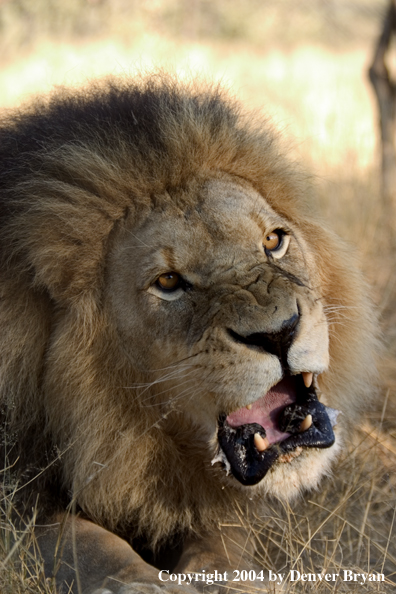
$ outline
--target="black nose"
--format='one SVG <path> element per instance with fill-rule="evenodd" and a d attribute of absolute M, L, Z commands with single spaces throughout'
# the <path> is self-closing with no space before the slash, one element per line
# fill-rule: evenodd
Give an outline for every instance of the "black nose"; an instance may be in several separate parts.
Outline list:
<path fill-rule="evenodd" d="M 274 332 L 258 332 L 243 336 L 230 329 L 228 331 L 229 335 L 237 342 L 252 346 L 260 347 L 263 351 L 277 356 L 280 360 L 283 366 L 287 369 L 287 353 L 290 346 L 296 333 L 300 315 L 296 312 L 292 317 L 282 322 L 280 329 Z"/>

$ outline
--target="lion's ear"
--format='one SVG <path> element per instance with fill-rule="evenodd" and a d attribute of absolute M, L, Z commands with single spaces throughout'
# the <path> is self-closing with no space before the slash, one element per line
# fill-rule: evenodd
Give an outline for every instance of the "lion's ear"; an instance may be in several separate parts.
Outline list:
<path fill-rule="evenodd" d="M 32 286 L 40 290 L 45 289 L 57 304 L 68 307 L 91 294 L 94 299 L 98 299 L 103 281 L 104 269 L 109 236 L 116 221 L 124 215 L 124 209 L 118 205 L 112 204 L 106 197 L 96 196 L 89 191 L 78 187 L 62 184 L 57 180 L 49 180 L 44 184 L 40 183 L 38 188 L 34 187 L 34 180 L 29 189 L 29 195 L 24 200 L 24 211 L 17 215 L 14 227 L 19 229 L 18 236 L 11 237 L 14 255 L 28 275 Z M 40 192 L 40 200 L 34 200 L 36 193 Z"/>
<path fill-rule="evenodd" d="M 10 201 L 11 206 L 8 226 L 5 230 L 8 256 L 16 259 L 24 270 L 28 271 L 34 286 L 46 289 L 57 304 L 65 305 L 76 302 L 90 291 L 96 297 L 103 281 L 103 268 L 109 235 L 116 221 L 124 217 L 126 210 L 133 211 L 133 179 L 120 173 L 120 165 L 112 153 L 100 154 L 101 147 L 66 144 L 55 151 L 44 151 L 35 156 L 37 160 L 33 171 L 16 183 Z"/>
<path fill-rule="evenodd" d="M 59 204 L 54 206 L 44 216 L 30 217 L 28 224 L 30 228 L 26 243 L 27 252 L 30 264 L 34 271 L 34 285 L 45 287 L 54 301 L 62 305 L 75 304 L 81 298 L 87 297 L 90 292 L 97 298 L 102 285 L 103 271 L 107 242 L 114 223 L 99 212 L 82 208 L 77 212 L 67 204 Z"/>

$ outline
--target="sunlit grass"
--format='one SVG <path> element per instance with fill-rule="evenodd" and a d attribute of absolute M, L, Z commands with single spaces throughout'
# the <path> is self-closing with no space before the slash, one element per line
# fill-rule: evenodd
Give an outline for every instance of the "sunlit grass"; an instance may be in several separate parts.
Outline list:
<path fill-rule="evenodd" d="M 303 46 L 292 51 L 263 51 L 242 43 L 177 43 L 166 37 L 150 34 L 142 34 L 129 45 L 124 45 L 113 39 L 77 44 L 58 44 L 48 41 L 36 46 L 35 51 L 3 67 L 0 73 L 0 107 L 12 107 L 28 98 L 32 94 L 47 93 L 57 85 L 79 85 L 91 78 L 113 75 L 132 74 L 138 70 L 162 67 L 174 70 L 180 76 L 199 75 L 222 81 L 249 107 L 261 110 L 271 118 L 286 135 L 294 138 L 301 154 L 321 173 L 338 167 L 345 168 L 346 162 L 359 172 L 375 163 L 376 119 L 371 90 L 367 80 L 368 49 L 356 50 L 341 54 L 315 46 Z"/>

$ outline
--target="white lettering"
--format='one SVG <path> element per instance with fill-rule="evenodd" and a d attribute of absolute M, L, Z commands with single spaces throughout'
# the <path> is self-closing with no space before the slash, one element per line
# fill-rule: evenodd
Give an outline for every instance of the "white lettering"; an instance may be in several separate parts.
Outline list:
<path fill-rule="evenodd" d="M 214 579 L 215 582 L 223 581 L 227 581 L 227 571 L 223 574 L 217 572 L 219 571 L 215 570 Z"/>
<path fill-rule="evenodd" d="M 352 581 L 354 580 L 352 571 L 350 570 L 345 570 L 343 571 L 344 575 L 343 580 L 346 581 Z"/>
<path fill-rule="evenodd" d="M 269 569 L 268 577 L 269 581 L 271 581 L 275 582 L 279 585 L 281 584 L 283 580 L 284 574 L 278 573 L 280 574 L 275 573 L 270 570 Z M 261 579 L 260 575 L 256 577 L 260 577 L 258 578 Z"/>
<path fill-rule="evenodd" d="M 290 573 L 290 577 L 291 581 L 296 581 L 300 579 L 301 575 L 299 571 L 295 570 L 291 570 Z"/>
<path fill-rule="evenodd" d="M 164 573 L 168 574 L 168 577 L 169 575 L 169 570 L 161 570 L 159 573 L 159 580 L 165 582 L 163 581 L 168 581 L 169 579 L 169 576 L 167 580 L 162 578 L 162 574 Z"/>

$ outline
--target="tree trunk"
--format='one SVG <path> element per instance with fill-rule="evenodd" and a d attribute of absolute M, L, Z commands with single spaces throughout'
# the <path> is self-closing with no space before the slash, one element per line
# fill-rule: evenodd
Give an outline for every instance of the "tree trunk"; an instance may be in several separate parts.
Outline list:
<path fill-rule="evenodd" d="M 386 14 L 382 30 L 378 40 L 372 64 L 369 70 L 369 76 L 375 91 L 379 108 L 382 150 L 382 182 L 383 208 L 384 219 L 391 230 L 396 230 L 396 155 L 395 140 L 396 136 L 395 107 L 395 85 L 391 80 L 385 61 L 386 54 L 389 49 L 392 35 L 396 33 L 396 0 L 391 0 Z"/>

